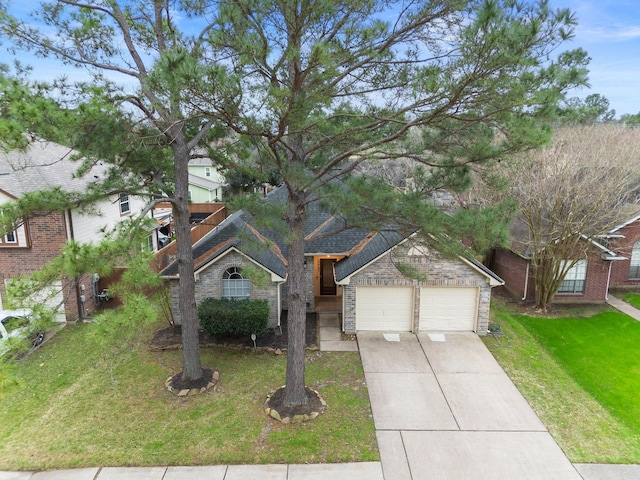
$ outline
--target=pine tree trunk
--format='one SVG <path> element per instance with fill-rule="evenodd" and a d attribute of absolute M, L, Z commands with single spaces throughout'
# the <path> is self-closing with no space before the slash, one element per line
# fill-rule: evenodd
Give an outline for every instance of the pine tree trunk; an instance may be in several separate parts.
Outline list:
<path fill-rule="evenodd" d="M 195 299 L 195 282 L 191 240 L 191 228 L 188 210 L 188 168 L 189 153 L 184 142 L 177 141 L 174 145 L 175 175 L 175 202 L 173 206 L 173 217 L 177 246 L 177 256 L 179 279 L 179 307 L 180 311 L 183 353 L 183 370 L 182 379 L 186 381 L 194 381 L 200 379 L 203 374 L 199 351 L 199 324 Z"/>
<path fill-rule="evenodd" d="M 306 319 L 306 305 L 304 259 L 305 243 L 303 227 L 303 208 L 294 198 L 291 202 L 288 224 L 292 240 L 289 245 L 288 258 L 288 273 L 287 290 L 289 307 L 287 320 L 288 340 L 286 382 L 284 404 L 288 406 L 304 405 L 308 403 L 308 399 L 305 389 L 305 353 Z"/>

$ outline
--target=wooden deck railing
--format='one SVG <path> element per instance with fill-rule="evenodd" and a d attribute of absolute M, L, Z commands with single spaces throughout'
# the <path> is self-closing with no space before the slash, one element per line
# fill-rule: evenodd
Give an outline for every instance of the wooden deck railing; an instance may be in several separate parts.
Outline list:
<path fill-rule="evenodd" d="M 220 202 L 215 204 L 193 204 L 189 206 L 190 213 L 205 213 L 215 209 L 213 212 L 197 225 L 191 229 L 191 243 L 192 245 L 201 239 L 223 221 L 227 215 L 227 210 L 225 205 Z M 164 247 L 156 252 L 153 264 L 154 269 L 159 272 L 165 268 L 175 260 L 177 247 L 176 242 L 172 241 Z M 167 203 L 167 208 L 171 206 Z"/>

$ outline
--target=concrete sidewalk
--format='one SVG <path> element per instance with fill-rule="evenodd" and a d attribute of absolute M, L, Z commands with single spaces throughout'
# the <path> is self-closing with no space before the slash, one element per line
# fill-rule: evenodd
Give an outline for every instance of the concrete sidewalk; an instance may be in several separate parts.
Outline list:
<path fill-rule="evenodd" d="M 0 480 L 251 480 L 255 479 L 268 480 L 383 480 L 380 462 L 367 462 L 365 463 L 336 464 L 282 465 L 244 465 L 187 467 L 142 467 L 138 468 L 112 467 L 79 469 L 44 472 L 0 472 Z"/>
<path fill-rule="evenodd" d="M 607 299 L 607 303 L 621 312 L 626 314 L 638 321 L 640 321 L 640 310 L 627 303 L 620 299 L 610 294 L 609 294 Z"/>

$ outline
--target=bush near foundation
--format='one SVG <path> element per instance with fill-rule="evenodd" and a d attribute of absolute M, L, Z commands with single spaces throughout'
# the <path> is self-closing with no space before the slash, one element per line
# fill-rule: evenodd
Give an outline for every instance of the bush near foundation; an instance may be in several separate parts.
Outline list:
<path fill-rule="evenodd" d="M 227 299 L 207 298 L 201 302 L 198 308 L 198 315 L 201 327 L 204 331 L 213 337 L 227 335 L 247 335 L 264 333 L 267 329 L 269 317 L 269 306 L 267 300 L 233 299 Z"/>

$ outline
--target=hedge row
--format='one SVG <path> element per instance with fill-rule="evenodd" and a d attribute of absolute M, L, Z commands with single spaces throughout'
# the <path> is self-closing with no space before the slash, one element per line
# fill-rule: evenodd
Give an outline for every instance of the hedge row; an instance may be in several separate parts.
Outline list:
<path fill-rule="evenodd" d="M 212 336 L 231 335 L 249 335 L 254 334 L 259 335 L 267 330 L 269 315 L 268 300 L 232 299 L 224 298 L 220 299 L 212 298 L 207 298 L 199 304 L 198 313 L 200 324 L 203 330 Z"/>

